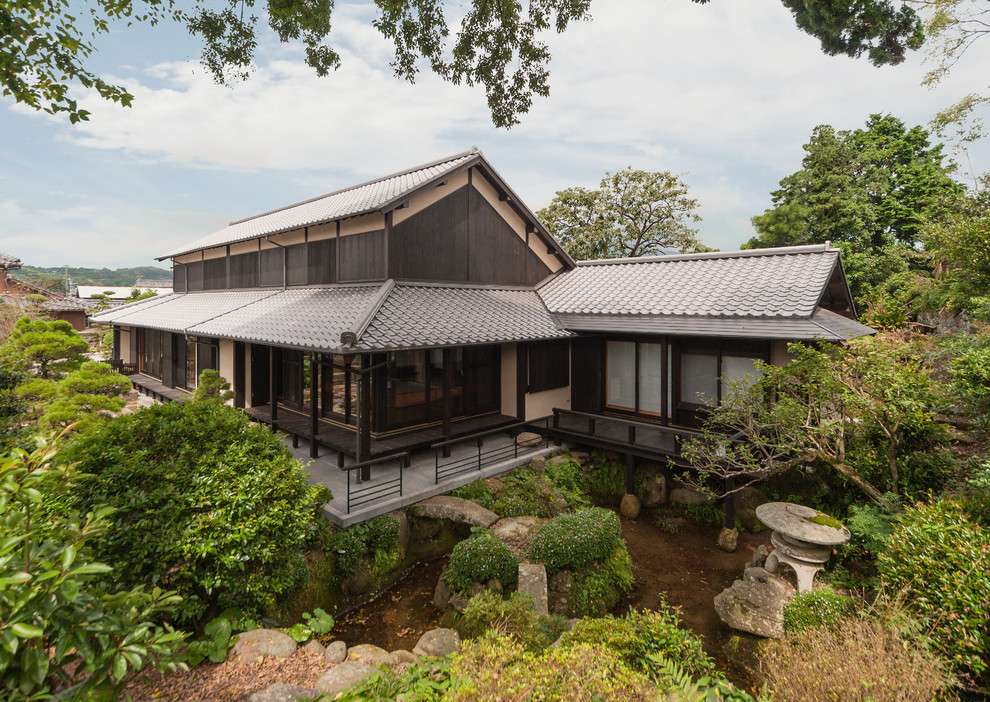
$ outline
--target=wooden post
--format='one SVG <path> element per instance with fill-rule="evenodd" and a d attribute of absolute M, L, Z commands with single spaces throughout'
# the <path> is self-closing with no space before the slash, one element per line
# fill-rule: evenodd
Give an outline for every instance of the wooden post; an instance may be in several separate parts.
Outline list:
<path fill-rule="evenodd" d="M 319 446 L 317 442 L 318 426 L 318 395 L 319 365 L 316 351 L 310 353 L 310 406 L 311 420 L 310 457 L 316 459 L 319 454 Z"/>
<path fill-rule="evenodd" d="M 371 425 L 370 421 L 371 397 L 371 382 L 370 372 L 363 370 L 360 376 L 359 393 L 358 426 L 359 431 L 358 462 L 362 462 L 370 459 L 371 447 L 370 431 Z M 370 466 L 361 470 L 361 480 L 370 480 Z"/>
<path fill-rule="evenodd" d="M 626 453 L 626 492 L 633 495 L 634 491 L 635 458 L 631 453 Z"/>
<path fill-rule="evenodd" d="M 271 425 L 273 429 L 276 428 L 277 414 L 276 380 L 275 347 L 269 347 L 269 381 L 270 403 L 270 413 Z"/>
<path fill-rule="evenodd" d="M 442 387 L 443 417 L 443 437 L 444 441 L 450 441 L 452 430 L 452 404 L 451 390 L 453 382 L 453 374 L 452 351 L 449 347 L 442 350 L 443 375 Z M 451 446 L 446 444 L 443 448 L 443 457 L 449 457 L 451 454 Z"/>
<path fill-rule="evenodd" d="M 734 476 L 728 476 L 725 480 L 725 485 L 726 495 L 724 499 L 724 526 L 727 530 L 735 528 L 735 517 L 734 494 Z"/>

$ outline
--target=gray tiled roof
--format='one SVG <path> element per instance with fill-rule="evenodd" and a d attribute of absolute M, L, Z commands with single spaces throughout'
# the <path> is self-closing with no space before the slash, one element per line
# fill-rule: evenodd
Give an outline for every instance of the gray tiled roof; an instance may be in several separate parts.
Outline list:
<path fill-rule="evenodd" d="M 390 281 L 383 285 L 354 285 L 247 292 L 206 292 L 167 295 L 100 313 L 94 320 L 327 352 L 358 351 L 414 347 L 427 347 L 508 342 L 569 336 L 558 326 L 533 290 L 452 287 L 424 285 L 395 285 Z M 359 331 L 369 317 L 367 327 L 354 346 L 342 343 L 343 333 Z"/>
<path fill-rule="evenodd" d="M 21 265 L 21 261 L 17 258 L 0 252 L 0 268 L 19 268 Z"/>
<path fill-rule="evenodd" d="M 358 344 L 359 348 L 385 348 L 430 347 L 505 342 L 564 337 L 571 335 L 558 326 L 535 292 L 529 290 L 455 287 L 422 285 L 397 285 L 380 307 Z"/>
<path fill-rule="evenodd" d="M 93 316 L 94 320 L 100 322 L 110 322 L 177 332 L 181 332 L 273 295 L 279 291 L 267 290 L 216 292 L 192 294 L 175 294 L 158 296 L 107 311 Z"/>
<path fill-rule="evenodd" d="M 810 318 L 839 260 L 839 251 L 822 245 L 725 253 L 666 256 L 616 261 L 584 262 L 548 282 L 538 290 L 550 311 L 558 314 L 611 315 L 649 315 L 734 318 Z"/>
<path fill-rule="evenodd" d="M 206 248 L 220 246 L 375 211 L 381 209 L 433 180 L 437 180 L 471 160 L 479 158 L 479 152 L 474 150 L 371 181 L 240 221 L 233 222 L 224 229 L 164 254 L 159 260 L 176 256 Z"/>
<path fill-rule="evenodd" d="M 341 346 L 341 333 L 354 329 L 359 319 L 367 312 L 381 286 L 343 286 L 330 288 L 300 289 L 280 291 L 253 303 L 189 328 L 190 333 L 201 334 L 274 345 L 307 348 L 325 351 L 338 350 Z M 189 295 L 194 298 L 204 293 Z"/>

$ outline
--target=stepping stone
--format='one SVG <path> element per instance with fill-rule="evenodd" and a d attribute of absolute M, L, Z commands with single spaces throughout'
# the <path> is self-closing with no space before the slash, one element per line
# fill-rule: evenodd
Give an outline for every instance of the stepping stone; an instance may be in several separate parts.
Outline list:
<path fill-rule="evenodd" d="M 349 648 L 347 654 L 346 662 L 357 661 L 373 665 L 391 665 L 391 660 L 389 652 L 380 647 L 370 644 L 360 644 Z"/>

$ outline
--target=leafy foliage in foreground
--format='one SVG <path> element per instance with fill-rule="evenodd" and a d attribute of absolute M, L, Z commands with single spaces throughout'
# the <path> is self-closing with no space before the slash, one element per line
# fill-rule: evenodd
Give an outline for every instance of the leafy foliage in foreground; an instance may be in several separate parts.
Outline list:
<path fill-rule="evenodd" d="M 880 575 L 888 588 L 901 594 L 905 608 L 928 622 L 932 628 L 931 636 L 943 655 L 979 677 L 987 673 L 990 663 L 990 579 L 990 532 L 968 520 L 961 505 L 951 500 L 944 499 L 928 504 L 913 505 L 905 510 L 878 561 Z"/>
<path fill-rule="evenodd" d="M 304 471 L 279 438 L 260 426 L 253 426 L 241 411 L 213 402 L 174 403 L 155 406 L 118 418 L 73 442 L 67 455 L 92 475 L 67 497 L 72 506 L 83 509 L 105 503 L 116 508 L 112 528 L 96 543 L 100 557 L 115 566 L 114 580 L 122 585 L 148 582 L 178 590 L 185 599 L 182 616 L 188 619 L 210 618 L 230 606 L 240 606 L 252 613 L 272 607 L 276 598 L 300 584 L 306 572 L 303 548 L 321 527 L 319 510 L 331 497 L 326 487 L 311 487 Z"/>
<path fill-rule="evenodd" d="M 150 662 L 169 663 L 183 636 L 153 624 L 157 617 L 179 604 L 180 597 L 155 588 L 148 592 L 141 586 L 116 592 L 103 589 L 113 569 L 95 560 L 91 542 L 107 534 L 113 509 L 98 505 L 84 516 L 74 512 L 59 514 L 52 507 L 52 500 L 75 488 L 79 477 L 74 467 L 61 465 L 53 445 L 42 443 L 32 454 L 18 449 L 0 461 L 0 668 L 4 700 L 43 699 L 59 685 L 68 685 L 73 671 L 88 674 L 88 678 L 74 687 L 71 699 L 115 698 L 130 678 Z"/>

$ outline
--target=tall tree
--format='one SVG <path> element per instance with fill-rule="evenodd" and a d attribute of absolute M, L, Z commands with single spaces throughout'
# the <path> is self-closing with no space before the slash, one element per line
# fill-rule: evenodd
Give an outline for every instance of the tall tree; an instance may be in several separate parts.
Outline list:
<path fill-rule="evenodd" d="M 26 371 L 36 370 L 41 378 L 61 377 L 63 373 L 78 367 L 86 360 L 84 354 L 88 349 L 88 344 L 65 320 L 52 321 L 22 317 L 15 325 L 7 340 L 0 347 L 0 358 L 9 368 Z"/>
<path fill-rule="evenodd" d="M 5 39 L 0 44 L 0 82 L 4 94 L 39 110 L 67 113 L 73 123 L 89 116 L 69 94 L 69 86 L 75 82 L 109 100 L 128 106 L 134 98 L 124 87 L 106 82 L 88 66 L 96 46 L 92 39 L 121 25 L 143 22 L 154 25 L 164 21 L 179 21 L 203 41 L 202 62 L 218 84 L 248 77 L 258 42 L 259 14 L 267 15 L 268 24 L 282 43 L 299 42 L 305 47 L 305 62 L 323 77 L 340 66 L 340 55 L 329 42 L 334 8 L 334 0 L 220 0 L 215 7 L 205 0 L 195 0 L 188 9 L 171 0 L 95 0 L 79 12 L 69 0 L 3 0 L 0 4 L 0 25 Z M 588 19 L 591 0 L 530 0 L 526 3 L 503 0 L 473 0 L 464 7 L 442 0 L 375 0 L 380 13 L 372 24 L 395 45 L 393 67 L 396 77 L 413 83 L 424 61 L 436 75 L 455 84 L 484 85 L 494 124 L 507 127 L 517 123 L 519 115 L 528 111 L 534 95 L 548 96 L 550 50 L 540 35 L 551 29 L 562 33 L 572 21 Z M 447 42 L 454 26 L 447 14 L 462 16 L 453 41 Z"/>
<path fill-rule="evenodd" d="M 701 219 L 696 213 L 698 201 L 688 196 L 688 186 L 669 171 L 649 172 L 630 168 L 614 173 L 606 173 L 597 190 L 576 187 L 558 191 L 550 204 L 536 214 L 574 258 L 589 259 L 634 257 L 660 254 L 670 247 L 685 252 L 710 250 L 697 240 L 697 231 L 688 225 Z"/>
<path fill-rule="evenodd" d="M 872 115 L 863 130 L 839 131 L 828 125 L 817 126 L 806 146 L 802 169 L 780 180 L 780 188 L 772 193 L 773 207 L 751 219 L 758 235 L 744 244 L 744 248 L 835 242 L 845 244 L 846 262 L 855 297 L 861 298 L 890 274 L 906 268 L 923 245 L 922 229 L 927 223 L 940 220 L 956 207 L 965 189 L 949 176 L 953 165 L 946 163 L 941 144 L 930 145 L 927 131 L 919 126 L 908 129 L 901 120 L 889 115 Z"/>

